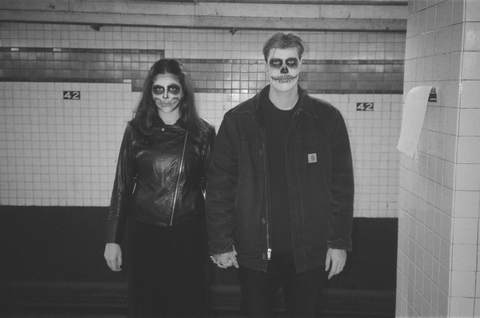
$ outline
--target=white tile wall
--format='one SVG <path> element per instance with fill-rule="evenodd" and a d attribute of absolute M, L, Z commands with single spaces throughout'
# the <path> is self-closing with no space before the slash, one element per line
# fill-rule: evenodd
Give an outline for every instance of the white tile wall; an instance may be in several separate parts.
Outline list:
<path fill-rule="evenodd" d="M 398 264 L 410 263 L 420 269 L 414 273 L 419 276 L 418 280 L 412 281 L 410 272 L 403 266 L 398 266 L 397 289 L 397 317 L 480 317 L 480 291 L 478 275 L 480 260 L 479 238 L 480 210 L 480 128 L 477 110 L 480 84 L 480 72 L 478 42 L 475 38 L 480 20 L 478 0 L 442 0 L 438 1 L 409 1 L 409 12 L 406 51 L 405 91 L 415 86 L 432 85 L 437 88 L 438 100 L 435 105 L 429 103 L 420 143 L 420 154 L 418 163 L 402 155 L 400 163 L 399 238 L 403 241 L 413 240 L 415 247 L 423 251 L 423 258 L 414 257 L 407 246 L 398 244 Z M 424 202 L 427 206 L 426 218 L 421 217 L 419 211 L 411 205 L 411 201 Z M 427 179 L 427 191 L 421 191 L 410 181 Z M 425 227 L 425 236 L 424 247 L 418 239 L 418 231 Z M 414 285 L 410 288 L 403 288 L 406 282 Z M 423 308 L 417 305 L 422 302 Z"/>
<path fill-rule="evenodd" d="M 125 124 L 130 118 L 140 95 L 131 92 L 130 84 L 34 83 L 22 83 L 0 82 L 0 205 L 25 205 L 108 206 L 117 155 Z M 1 46 L 10 47 L 160 49 L 165 51 L 165 57 L 184 58 L 263 59 L 261 49 L 271 31 L 240 31 L 233 35 L 226 30 L 165 29 L 104 26 L 99 33 L 86 26 L 13 23 L 0 24 Z M 400 128 L 402 96 L 398 95 L 316 95 L 339 108 L 346 119 L 353 151 L 356 187 L 355 217 L 396 217 L 398 194 L 398 154 L 396 147 Z M 404 59 L 405 37 L 397 34 L 298 32 L 308 43 L 304 59 L 396 58 Z M 219 127 L 225 111 L 252 96 L 247 94 L 228 94 L 196 93 L 200 114 Z M 83 98 L 79 101 L 64 101 L 61 95 L 64 90 L 80 90 Z M 355 110 L 356 102 L 375 102 L 375 112 L 359 112 Z M 376 41 L 377 45 L 371 45 L 370 41 Z"/>

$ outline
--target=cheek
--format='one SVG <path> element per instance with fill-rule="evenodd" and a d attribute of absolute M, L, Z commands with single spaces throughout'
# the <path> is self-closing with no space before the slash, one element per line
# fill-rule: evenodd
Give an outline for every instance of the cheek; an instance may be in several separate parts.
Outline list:
<path fill-rule="evenodd" d="M 299 68 L 297 67 L 289 67 L 289 72 L 292 74 L 298 74 L 299 72 Z"/>

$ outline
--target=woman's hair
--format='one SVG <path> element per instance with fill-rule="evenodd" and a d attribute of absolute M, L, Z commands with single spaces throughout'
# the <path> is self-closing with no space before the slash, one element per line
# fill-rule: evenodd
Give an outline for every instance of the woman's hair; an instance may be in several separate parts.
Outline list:
<path fill-rule="evenodd" d="M 267 61 L 270 50 L 274 48 L 281 49 L 285 49 L 294 47 L 297 48 L 298 55 L 301 60 L 304 51 L 304 47 L 303 42 L 300 37 L 292 33 L 277 32 L 270 37 L 265 43 L 263 48 L 263 52 L 266 63 Z"/>
<path fill-rule="evenodd" d="M 183 66 L 177 59 L 161 59 L 153 64 L 144 82 L 142 96 L 134 113 L 131 123 L 145 135 L 151 135 L 153 132 L 153 128 L 159 121 L 158 110 L 152 95 L 152 87 L 157 76 L 161 74 L 170 74 L 176 77 L 182 88 L 183 96 L 179 103 L 180 119 L 185 125 L 188 131 L 197 139 L 205 139 L 206 125 L 203 120 L 199 117 L 195 104 L 193 83 L 187 75 Z"/>

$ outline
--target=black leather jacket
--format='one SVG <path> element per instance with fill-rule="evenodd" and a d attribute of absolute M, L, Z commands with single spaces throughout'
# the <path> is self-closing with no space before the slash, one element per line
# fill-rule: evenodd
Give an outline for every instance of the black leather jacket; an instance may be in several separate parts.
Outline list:
<path fill-rule="evenodd" d="M 310 97 L 299 87 L 299 108 L 294 115 L 292 124 L 287 135 L 285 160 L 289 190 L 292 246 L 297 272 L 303 271 L 324 265 L 327 248 L 350 250 L 353 212 L 354 185 L 351 153 L 348 133 L 341 113 L 327 102 Z M 238 260 L 241 265 L 255 270 L 266 271 L 270 250 L 270 227 L 272 215 L 270 209 L 270 200 L 265 139 L 265 128 L 261 100 L 269 91 L 268 85 L 260 93 L 227 112 L 219 129 L 212 153 L 208 175 L 206 206 L 207 231 L 209 236 L 209 250 L 211 254 L 220 254 L 232 251 L 234 246 L 238 254 Z"/>
<path fill-rule="evenodd" d="M 129 123 L 126 128 L 120 150 L 107 224 L 107 243 L 120 243 L 123 233 L 127 216 L 144 223 L 162 226 L 170 226 L 193 219 L 204 215 L 204 204 L 205 172 L 209 161 L 211 149 L 215 135 L 214 127 L 207 123 L 208 129 L 208 141 L 202 145 L 197 141 L 183 128 L 181 122 L 174 125 L 164 125 L 162 121 L 155 128 L 153 135 L 146 137 Z"/>

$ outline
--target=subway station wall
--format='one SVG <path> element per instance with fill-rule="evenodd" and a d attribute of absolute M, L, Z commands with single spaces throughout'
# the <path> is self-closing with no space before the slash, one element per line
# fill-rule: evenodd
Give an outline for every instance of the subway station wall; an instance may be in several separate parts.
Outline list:
<path fill-rule="evenodd" d="M 240 30 L 232 35 L 228 30 L 103 26 L 97 31 L 85 25 L 2 23 L 0 27 L 0 163 L 0 206 L 27 206 L 108 207 L 119 147 L 125 125 L 138 101 L 143 81 L 152 63 L 161 57 L 176 58 L 182 61 L 195 83 L 195 95 L 200 114 L 218 128 L 226 111 L 256 93 L 267 84 L 262 49 L 263 44 L 273 31 Z M 356 185 L 355 218 L 393 218 L 397 217 L 398 177 L 398 154 L 396 148 L 400 130 L 403 90 L 405 32 L 311 32 L 303 31 L 296 33 L 307 43 L 300 85 L 314 96 L 326 100 L 338 108 L 346 119 L 352 146 Z"/>

